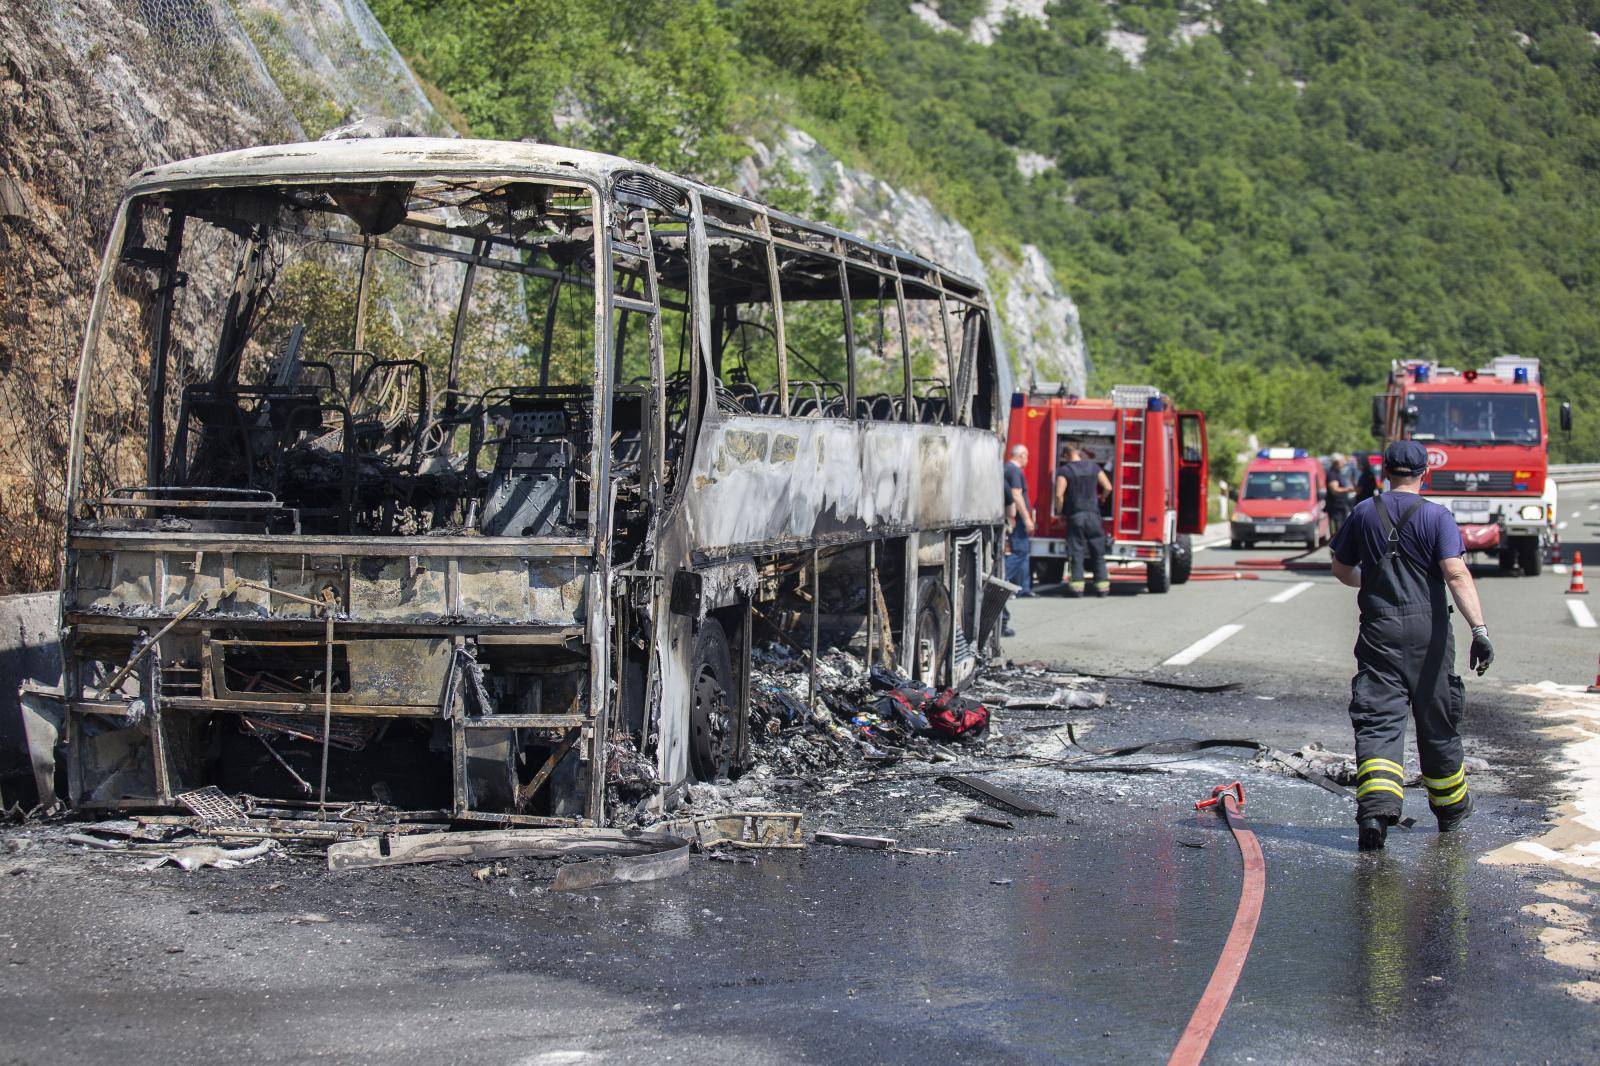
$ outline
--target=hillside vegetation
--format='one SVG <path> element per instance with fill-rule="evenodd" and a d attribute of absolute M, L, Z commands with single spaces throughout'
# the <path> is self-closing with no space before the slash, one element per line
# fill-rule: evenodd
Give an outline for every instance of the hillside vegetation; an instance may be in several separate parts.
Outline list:
<path fill-rule="evenodd" d="M 994 246 L 1038 243 L 1080 305 L 1100 388 L 1118 380 L 1152 381 L 1209 410 L 1218 426 L 1319 449 L 1363 447 L 1368 400 L 1394 357 L 1426 356 L 1469 367 L 1505 351 L 1541 357 L 1553 397 L 1573 400 L 1578 426 L 1558 456 L 1600 459 L 1600 339 L 1600 231 L 1595 179 L 1600 160 L 1600 17 L 1593 3 L 1439 0 L 1223 0 L 1203 5 L 1059 0 L 1040 19 L 1012 14 L 985 45 L 963 32 L 991 6 L 981 0 L 929 0 L 949 29 L 933 28 L 902 0 L 642 0 L 616 5 L 575 5 L 554 0 L 373 0 L 372 7 L 421 75 L 449 97 L 476 134 L 559 140 L 626 153 L 721 181 L 743 153 L 743 138 L 787 121 L 807 129 L 832 150 L 932 199 Z"/>

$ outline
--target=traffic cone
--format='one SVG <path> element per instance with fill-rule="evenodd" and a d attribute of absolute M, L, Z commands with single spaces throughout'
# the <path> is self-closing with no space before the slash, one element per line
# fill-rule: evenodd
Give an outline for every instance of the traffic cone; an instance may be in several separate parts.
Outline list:
<path fill-rule="evenodd" d="M 1595 683 L 1588 687 L 1588 693 L 1600 693 L 1600 668 L 1597 668 L 1597 674 Z"/>
<path fill-rule="evenodd" d="M 1587 594 L 1587 590 L 1584 584 L 1583 573 L 1583 565 L 1581 551 L 1575 551 L 1571 572 L 1571 581 L 1566 594 Z"/>
<path fill-rule="evenodd" d="M 1559 537 L 1553 539 L 1550 554 L 1550 562 L 1553 564 L 1559 564 L 1563 562 L 1561 547 Z"/>

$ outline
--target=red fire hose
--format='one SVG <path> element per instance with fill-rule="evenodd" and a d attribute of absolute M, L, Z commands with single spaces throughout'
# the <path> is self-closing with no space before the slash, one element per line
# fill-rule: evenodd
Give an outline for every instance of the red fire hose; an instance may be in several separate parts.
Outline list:
<path fill-rule="evenodd" d="M 1265 880 L 1264 856 L 1254 833 L 1248 828 L 1242 813 L 1244 798 L 1242 784 L 1237 782 L 1213 788 L 1211 798 L 1196 803 L 1196 810 L 1214 806 L 1225 820 L 1240 850 L 1244 868 L 1244 879 L 1233 924 L 1210 980 L 1168 1062 L 1168 1066 L 1199 1066 L 1243 969 L 1258 921 L 1264 896 Z"/>

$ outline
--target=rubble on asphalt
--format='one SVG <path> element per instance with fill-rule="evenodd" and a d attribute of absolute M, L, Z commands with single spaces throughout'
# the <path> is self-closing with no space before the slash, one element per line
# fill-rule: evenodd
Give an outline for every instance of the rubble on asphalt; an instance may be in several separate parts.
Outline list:
<path fill-rule="evenodd" d="M 1024 760 L 1055 741 L 1044 731 L 1065 725 L 1069 713 L 1104 707 L 1106 692 L 1088 677 L 1032 666 L 995 665 L 973 678 L 962 693 L 919 686 L 880 668 L 869 671 L 862 658 L 838 648 L 818 657 L 815 710 L 811 709 L 806 655 L 774 642 L 753 648 L 748 767 L 731 781 L 689 784 L 671 811 L 650 811 L 648 801 L 660 789 L 653 758 L 628 744 L 612 743 L 607 750 L 608 793 L 618 829 L 673 834 L 702 852 L 798 848 L 829 835 L 801 834 L 801 817 L 838 817 L 828 806 L 841 791 L 874 779 L 891 782 L 908 774 L 928 778 L 1001 760 Z M 90 822 L 67 816 L 32 824 L 42 838 L 133 861 L 129 869 L 149 872 L 162 867 L 231 869 L 263 860 L 294 862 L 391 839 L 413 850 L 427 839 L 517 835 L 517 829 L 450 832 L 439 811 L 426 818 L 376 802 L 329 805 L 326 810 L 206 789 L 182 797 L 191 815 L 137 815 Z M 961 735 L 943 735 L 918 711 L 937 707 L 983 711 Z M 504 876 L 483 861 L 500 859 L 492 847 L 482 846 L 461 857 L 478 883 Z M 920 850 L 893 848 L 898 853 L 920 854 Z M 585 830 L 544 831 L 554 835 Z"/>
<path fill-rule="evenodd" d="M 1291 753 L 1305 769 L 1324 776 L 1340 786 L 1354 787 L 1358 784 L 1356 756 L 1352 753 L 1329 751 L 1318 743 L 1311 743 Z M 1422 783 L 1422 773 L 1414 750 L 1408 750 L 1404 758 L 1405 776 L 1403 782 L 1404 787 L 1419 787 Z M 1271 772 L 1291 775 L 1297 772 L 1292 767 L 1273 757 L 1275 753 L 1263 750 L 1254 760 L 1256 765 Z M 1467 755 L 1462 762 L 1467 773 L 1477 773 L 1489 770 L 1489 763 L 1483 759 Z"/>

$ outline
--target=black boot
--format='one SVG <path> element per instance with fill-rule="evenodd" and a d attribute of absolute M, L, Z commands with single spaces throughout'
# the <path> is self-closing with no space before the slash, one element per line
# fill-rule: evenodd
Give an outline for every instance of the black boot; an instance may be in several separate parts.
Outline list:
<path fill-rule="evenodd" d="M 1473 813 L 1473 803 L 1470 795 L 1463 800 L 1443 810 L 1436 810 L 1435 814 L 1437 819 L 1439 832 L 1444 833 L 1453 832 L 1459 829 L 1461 825 Z"/>
<path fill-rule="evenodd" d="M 1384 849 L 1388 825 L 1387 819 L 1379 817 L 1367 817 L 1358 819 L 1358 848 L 1362 851 L 1375 851 Z"/>

